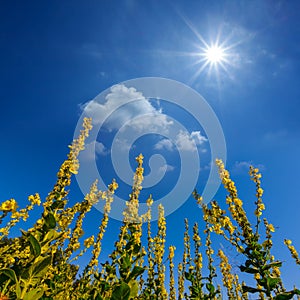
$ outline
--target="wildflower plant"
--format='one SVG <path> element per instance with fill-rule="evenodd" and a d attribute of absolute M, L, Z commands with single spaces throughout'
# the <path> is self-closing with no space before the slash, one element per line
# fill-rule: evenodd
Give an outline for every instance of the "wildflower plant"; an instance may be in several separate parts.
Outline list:
<path fill-rule="evenodd" d="M 148 211 L 143 215 L 138 212 L 143 179 L 143 155 L 136 157 L 137 166 L 133 179 L 132 191 L 127 202 L 119 235 L 106 261 L 101 258 L 102 244 L 108 226 L 111 207 L 118 184 L 114 179 L 105 192 L 98 190 L 97 181 L 92 184 L 89 192 L 82 201 L 68 207 L 67 197 L 72 177 L 79 169 L 78 156 L 92 127 L 91 119 L 84 119 L 83 126 L 79 136 L 70 146 L 70 152 L 58 171 L 56 184 L 43 202 L 38 193 L 28 196 L 29 205 L 20 209 L 15 199 L 8 199 L 0 204 L 0 284 L 0 300 L 15 299 L 22 300 L 55 299 L 134 300 L 221 299 L 224 288 L 228 299 L 248 299 L 251 292 L 261 299 L 286 300 L 300 295 L 300 291 L 296 288 L 287 292 L 282 281 L 280 269 L 283 263 L 272 256 L 274 226 L 262 217 L 265 206 L 262 199 L 261 175 L 258 169 L 251 167 L 249 174 L 255 185 L 256 197 L 254 214 L 256 222 L 252 225 L 240 199 L 234 182 L 231 178 L 222 161 L 216 160 L 222 182 L 227 191 L 226 202 L 228 206 L 227 210 L 222 209 L 216 200 L 206 205 L 196 190 L 193 194 L 202 209 L 204 224 L 203 229 L 199 231 L 200 223 L 193 224 L 191 237 L 188 219 L 184 220 L 183 252 L 181 261 L 176 265 L 180 252 L 174 246 L 167 243 L 167 225 L 163 206 L 159 204 L 158 211 L 157 232 L 153 233 L 151 218 L 153 200 L 151 194 L 147 200 Z M 255 280 L 256 285 L 252 286 L 240 281 L 223 250 L 214 251 L 213 234 L 221 236 L 245 258 L 239 270 Z M 98 201 L 104 201 L 104 211 L 98 227 L 98 232 L 91 236 L 84 237 L 83 225 L 86 215 Z M 17 237 L 10 237 L 10 229 L 18 224 L 21 220 L 26 221 L 31 211 L 40 204 L 44 208 L 41 216 L 28 231 L 21 230 L 21 235 Z M 91 249 L 91 256 L 81 275 L 77 274 L 79 266 L 74 264 L 79 257 L 86 254 L 87 249 Z M 291 241 L 286 239 L 284 242 L 297 264 L 300 264 L 299 256 Z M 143 230 L 148 244 L 142 245 Z"/>

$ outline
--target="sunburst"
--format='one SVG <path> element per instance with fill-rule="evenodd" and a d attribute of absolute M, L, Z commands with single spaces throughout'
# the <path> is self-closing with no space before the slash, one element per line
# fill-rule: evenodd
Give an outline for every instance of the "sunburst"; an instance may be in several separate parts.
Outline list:
<path fill-rule="evenodd" d="M 218 42 L 218 39 L 216 42 L 209 45 L 201 38 L 201 41 L 204 45 L 204 47 L 199 47 L 199 52 L 195 55 L 200 58 L 195 63 L 201 65 L 197 72 L 196 76 L 200 75 L 205 69 L 208 69 L 208 75 L 214 73 L 219 77 L 221 69 L 228 74 L 227 68 L 230 64 L 229 58 L 230 54 L 229 51 L 230 47 L 225 47 L 224 44 Z"/>
<path fill-rule="evenodd" d="M 211 64 L 219 64 L 225 61 L 225 58 L 226 54 L 224 48 L 221 47 L 217 45 L 215 46 L 216 45 L 209 47 L 204 51 L 205 59 Z"/>

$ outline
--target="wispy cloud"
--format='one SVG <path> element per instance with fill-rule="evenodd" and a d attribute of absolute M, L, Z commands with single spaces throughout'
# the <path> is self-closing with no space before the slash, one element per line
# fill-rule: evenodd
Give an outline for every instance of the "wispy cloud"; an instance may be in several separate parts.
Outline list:
<path fill-rule="evenodd" d="M 155 150 L 165 150 L 172 151 L 173 149 L 173 143 L 168 139 L 163 139 L 159 141 L 154 147 Z"/>
<path fill-rule="evenodd" d="M 100 142 L 94 141 L 85 145 L 85 148 L 81 153 L 80 159 L 87 160 L 92 160 L 97 159 L 97 156 L 104 156 L 109 154 L 110 152 L 110 150 L 106 148 L 104 144 Z"/>
<path fill-rule="evenodd" d="M 201 145 L 208 140 L 207 139 L 205 136 L 201 135 L 200 131 L 194 131 L 189 134 L 189 133 L 182 131 L 180 131 L 177 136 L 176 139 L 175 143 L 179 151 L 197 151 L 196 146 L 200 146 Z"/>
<path fill-rule="evenodd" d="M 166 172 L 170 172 L 174 170 L 175 168 L 174 166 L 167 164 L 168 165 L 163 166 L 158 169 L 158 173 Z"/>
<path fill-rule="evenodd" d="M 154 149 L 159 150 L 165 150 L 172 151 L 177 147 L 179 151 L 195 151 L 197 150 L 197 146 L 199 146 L 208 141 L 206 137 L 202 135 L 200 131 L 193 131 L 190 133 L 181 130 L 177 135 L 174 141 L 174 144 L 171 140 L 167 139 L 163 139 L 158 142 L 154 147 Z M 203 153 L 206 149 L 202 149 Z"/>
<path fill-rule="evenodd" d="M 234 165 L 231 170 L 232 173 L 237 174 L 248 174 L 250 166 L 253 166 L 257 168 L 261 171 L 263 171 L 267 168 L 262 164 L 256 164 L 251 161 L 236 161 Z"/>
<path fill-rule="evenodd" d="M 105 155 L 109 154 L 110 151 L 105 147 L 103 143 L 99 142 L 95 142 L 95 150 L 96 154 L 101 155 Z"/>

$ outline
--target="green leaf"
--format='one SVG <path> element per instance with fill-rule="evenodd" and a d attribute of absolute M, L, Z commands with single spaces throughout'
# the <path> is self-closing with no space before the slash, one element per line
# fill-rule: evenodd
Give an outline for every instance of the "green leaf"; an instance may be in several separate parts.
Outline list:
<path fill-rule="evenodd" d="M 193 274 L 189 272 L 184 272 L 185 278 L 186 280 L 191 281 L 193 277 Z"/>
<path fill-rule="evenodd" d="M 14 270 L 8 268 L 4 268 L 0 270 L 0 275 L 1 273 L 5 275 L 9 278 L 14 282 L 17 282 L 18 281 L 15 273 Z"/>
<path fill-rule="evenodd" d="M 247 292 L 254 293 L 261 292 L 261 290 L 256 288 L 254 288 L 247 286 L 243 285 L 242 288 L 243 292 Z"/>
<path fill-rule="evenodd" d="M 17 277 L 15 272 L 14 271 L 14 270 L 8 268 L 4 268 L 0 270 L 0 277 L 2 277 L 4 275 L 8 277 L 10 279 L 15 283 L 16 283 L 16 293 L 17 297 L 20 297 L 21 293 L 20 285 Z"/>
<path fill-rule="evenodd" d="M 265 270 L 269 269 L 273 267 L 280 267 L 282 266 L 282 262 L 278 261 L 273 261 L 275 262 L 270 262 L 272 263 L 266 265 L 261 269 Z"/>
<path fill-rule="evenodd" d="M 135 279 L 145 271 L 145 268 L 144 267 L 136 266 L 135 266 L 129 276 L 129 280 L 131 279 Z"/>
<path fill-rule="evenodd" d="M 23 299 L 24 300 L 37 300 L 41 298 L 43 296 L 44 292 L 43 288 L 37 288 L 35 289 L 30 291 L 26 293 Z"/>
<path fill-rule="evenodd" d="M 267 279 L 267 284 L 271 291 L 272 290 L 276 287 L 276 285 L 282 280 L 279 278 L 274 278 L 269 276 Z"/>
<path fill-rule="evenodd" d="M 43 244 L 55 240 L 62 235 L 64 234 L 62 232 L 58 232 L 54 229 L 50 229 L 46 234 L 43 239 Z"/>
<path fill-rule="evenodd" d="M 242 265 L 240 266 L 239 267 L 242 273 L 243 272 L 249 273 L 251 274 L 255 274 L 259 272 L 259 270 L 255 268 L 246 267 Z"/>
<path fill-rule="evenodd" d="M 51 209 L 53 210 L 58 209 L 63 209 L 65 204 L 65 201 L 63 200 L 57 200 L 51 205 Z"/>
<path fill-rule="evenodd" d="M 40 244 L 36 238 L 31 234 L 29 234 L 29 236 L 27 238 L 30 243 L 30 248 L 31 254 L 35 257 L 39 256 L 41 253 L 41 248 Z"/>
<path fill-rule="evenodd" d="M 45 223 L 47 227 L 51 229 L 55 228 L 56 224 L 56 221 L 54 216 L 51 212 L 47 212 L 49 213 L 45 216 L 44 217 Z"/>
<path fill-rule="evenodd" d="M 214 284 L 208 283 L 206 285 L 207 290 L 211 293 L 214 293 L 215 289 L 216 288 L 212 285 Z"/>
<path fill-rule="evenodd" d="M 17 282 L 16 287 L 16 295 L 18 299 L 21 298 L 21 290 L 19 282 Z"/>
<path fill-rule="evenodd" d="M 129 285 L 124 282 L 123 281 L 120 285 L 116 285 L 113 290 L 111 299 L 109 300 L 128 300 L 129 298 L 130 293 L 130 289 Z"/>
<path fill-rule="evenodd" d="M 124 271 L 128 270 L 128 267 L 129 269 L 131 265 L 130 258 L 126 253 L 126 256 L 121 258 L 121 267 Z"/>
<path fill-rule="evenodd" d="M 41 277 L 45 275 L 43 274 L 47 271 L 47 267 L 51 264 L 52 258 L 50 255 L 45 257 L 44 257 L 35 263 L 30 267 L 32 276 L 35 277 Z"/>
<path fill-rule="evenodd" d="M 133 250 L 133 254 L 135 255 L 139 253 L 141 249 L 141 244 L 135 244 Z"/>
<path fill-rule="evenodd" d="M 285 300 L 292 299 L 295 294 L 300 295 L 300 290 L 296 289 L 288 292 L 284 292 L 276 295 L 274 299 L 275 300 Z"/>
<path fill-rule="evenodd" d="M 130 293 L 129 297 L 130 299 L 134 298 L 138 295 L 138 291 L 139 287 L 138 286 L 138 282 L 135 280 L 131 280 L 128 284 L 130 288 Z"/>

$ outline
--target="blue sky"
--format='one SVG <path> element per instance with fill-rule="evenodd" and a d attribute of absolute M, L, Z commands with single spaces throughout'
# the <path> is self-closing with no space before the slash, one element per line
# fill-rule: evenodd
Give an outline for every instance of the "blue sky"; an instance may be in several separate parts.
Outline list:
<path fill-rule="evenodd" d="M 33 1 L 16 1 L 2 2 L 0 12 L 0 59 L 1 139 L 0 158 L 1 200 L 15 197 L 21 205 L 26 203 L 28 194 L 39 192 L 44 198 L 54 185 L 56 173 L 67 152 L 84 105 L 102 92 L 120 83 L 134 78 L 155 76 L 172 79 L 189 86 L 203 96 L 218 117 L 224 133 L 227 149 L 227 167 L 236 181 L 242 198 L 251 211 L 255 209 L 252 203 L 255 192 L 247 176 L 247 169 L 250 163 L 261 167 L 263 172 L 263 186 L 265 190 L 266 215 L 276 228 L 274 254 L 286 262 L 284 277 L 291 287 L 300 274 L 282 243 L 284 238 L 292 239 L 296 248 L 300 250 L 299 226 L 299 186 L 298 179 L 300 144 L 299 100 L 300 40 L 299 1 L 123 1 L 53 1 L 49 2 Z M 145 167 L 146 175 L 150 170 L 146 160 L 154 153 L 163 154 L 169 168 L 163 181 L 152 189 L 146 189 L 145 194 L 151 193 L 158 198 L 168 193 L 179 176 L 178 151 L 170 151 L 171 145 L 164 141 L 165 147 L 154 146 L 163 138 L 157 134 L 139 139 L 129 152 L 129 161 L 134 168 L 134 157 L 140 152 L 145 153 L 146 162 Z M 153 99 L 147 103 L 162 115 L 171 116 L 183 124 L 192 135 L 200 141 L 197 145 L 203 173 L 197 184 L 201 189 L 207 178 L 210 156 L 209 142 L 203 128 L 187 113 L 170 104 Z M 183 217 L 189 217 L 192 222 L 197 220 L 201 224 L 201 213 L 191 198 L 167 218 L 168 228 L 168 242 L 176 245 L 179 253 L 183 232 Z M 106 183 L 118 175 L 112 170 L 108 147 L 119 119 L 115 116 L 99 134 L 96 139 L 108 148 L 98 157 L 97 165 Z M 205 62 L 199 62 L 204 45 L 213 43 L 218 39 L 226 50 L 226 61 L 223 68 L 204 68 L 199 72 Z M 87 220 L 87 233 L 92 234 L 96 229 L 94 224 L 102 215 L 95 208 Z M 81 201 L 83 196 L 74 177 L 70 202 Z M 129 186 L 120 182 L 120 196 L 128 194 Z M 117 236 L 118 221 L 111 219 L 111 231 Z M 214 198 L 222 202 L 224 198 L 222 187 Z M 182 230 L 177 224 L 182 219 Z"/>

